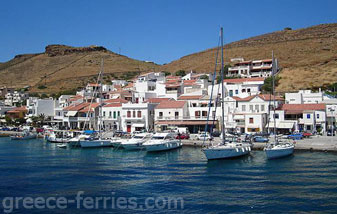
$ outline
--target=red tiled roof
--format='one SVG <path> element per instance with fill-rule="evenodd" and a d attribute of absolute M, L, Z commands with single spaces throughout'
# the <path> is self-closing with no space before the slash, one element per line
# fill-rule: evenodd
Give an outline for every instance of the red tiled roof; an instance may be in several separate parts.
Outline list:
<path fill-rule="evenodd" d="M 256 97 L 256 95 L 252 95 L 244 98 L 237 97 L 235 96 L 231 97 L 237 101 L 249 101 L 254 98 Z"/>
<path fill-rule="evenodd" d="M 93 87 L 99 87 L 100 85 L 101 84 L 93 83 L 88 83 L 88 86 Z"/>
<path fill-rule="evenodd" d="M 274 100 L 274 96 L 269 94 L 258 94 L 258 96 L 262 99 L 266 101 Z M 279 96 L 275 96 L 275 100 L 279 101 L 283 101 L 284 100 L 283 97 Z"/>
<path fill-rule="evenodd" d="M 178 100 L 198 100 L 204 96 L 202 95 L 184 95 L 186 96 L 182 95 L 178 97 Z"/>
<path fill-rule="evenodd" d="M 166 101 L 172 100 L 172 98 L 150 98 L 146 100 L 146 102 L 151 103 L 160 103 Z"/>
<path fill-rule="evenodd" d="M 183 83 L 185 85 L 195 85 L 195 84 L 197 80 L 195 79 L 193 80 L 184 80 Z"/>
<path fill-rule="evenodd" d="M 84 108 L 91 103 L 82 102 L 84 103 L 74 104 L 64 108 L 63 110 L 66 111 L 78 111 L 83 108 Z"/>
<path fill-rule="evenodd" d="M 103 106 L 104 107 L 121 107 L 122 105 L 122 103 L 110 103 Z"/>
<path fill-rule="evenodd" d="M 166 84 L 166 88 L 176 88 L 180 86 L 180 84 Z"/>
<path fill-rule="evenodd" d="M 91 106 L 89 102 L 88 105 L 80 110 L 78 111 L 80 112 L 84 112 L 84 113 L 89 111 L 89 106 L 90 108 L 90 112 L 93 112 L 95 108 L 96 108 L 101 104 L 97 103 L 92 103 Z"/>
<path fill-rule="evenodd" d="M 113 99 L 105 100 L 104 103 L 128 103 L 128 101 L 124 99 L 118 98 L 117 99 Z"/>
<path fill-rule="evenodd" d="M 300 113 L 304 111 L 308 111 L 313 110 L 311 111 L 318 110 L 325 110 L 325 104 L 284 104 L 277 109 L 279 110 L 283 110 L 287 112 L 285 113 L 291 113 L 298 112 Z"/>
<path fill-rule="evenodd" d="M 177 101 L 169 100 L 171 101 L 166 101 L 159 103 L 159 104 L 156 108 L 156 109 L 160 109 L 175 108 L 183 108 L 184 104 L 185 106 L 186 101 Z"/>
<path fill-rule="evenodd" d="M 77 96 L 73 96 L 68 100 L 71 101 L 76 101 L 83 98 L 83 96 L 79 95 L 75 95 Z"/>
<path fill-rule="evenodd" d="M 256 77 L 254 78 L 246 78 L 230 79 L 224 79 L 224 83 L 239 83 L 248 82 L 263 81 L 266 79 L 262 77 Z"/>
<path fill-rule="evenodd" d="M 23 112 L 27 112 L 27 110 L 26 106 L 20 106 L 22 107 L 17 107 L 6 112 L 9 113 L 14 113 Z"/>
<path fill-rule="evenodd" d="M 261 61 L 263 62 L 272 62 L 272 59 L 265 59 L 263 60 Z"/>

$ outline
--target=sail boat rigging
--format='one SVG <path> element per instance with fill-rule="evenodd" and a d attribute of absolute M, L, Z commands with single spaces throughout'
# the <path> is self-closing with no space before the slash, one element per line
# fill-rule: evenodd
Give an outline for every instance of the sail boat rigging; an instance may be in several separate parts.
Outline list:
<path fill-rule="evenodd" d="M 242 156 L 248 154 L 251 150 L 250 144 L 238 142 L 237 138 L 230 139 L 226 139 L 225 132 L 225 128 L 224 115 L 225 117 L 224 108 L 225 93 L 224 86 L 224 82 L 223 84 L 225 74 L 224 73 L 224 55 L 223 34 L 223 30 L 222 26 L 220 30 L 221 44 L 221 70 L 220 68 L 221 74 L 221 89 L 222 91 L 220 100 L 221 102 L 221 130 L 222 136 L 221 141 L 214 145 L 208 145 L 208 147 L 204 148 L 203 151 L 205 155 L 208 160 L 217 159 L 230 158 Z M 212 93 L 213 91 L 214 83 L 214 79 L 215 75 L 214 74 L 212 84 Z M 212 100 L 212 94 L 211 94 L 209 106 L 210 107 Z M 209 117 L 210 111 L 208 114 L 206 128 L 207 126 Z"/>

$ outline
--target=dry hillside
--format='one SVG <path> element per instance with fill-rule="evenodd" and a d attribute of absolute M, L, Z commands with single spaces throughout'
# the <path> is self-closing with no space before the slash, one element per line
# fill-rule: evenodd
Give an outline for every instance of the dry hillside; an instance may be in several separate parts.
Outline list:
<path fill-rule="evenodd" d="M 173 73 L 180 70 L 203 72 L 212 72 L 214 68 L 215 54 L 216 49 L 210 49 L 183 57 L 163 66 L 136 60 L 114 53 L 102 47 L 93 46 L 78 48 L 62 45 L 48 45 L 44 53 L 19 55 L 7 62 L 0 64 L 0 86 L 6 85 L 17 88 L 31 86 L 31 91 L 51 93 L 82 87 L 89 81 L 93 81 L 99 72 L 101 57 L 105 59 L 104 68 L 106 80 L 116 77 L 131 78 L 141 72 L 168 70 Z M 230 58 L 243 57 L 248 60 L 270 58 L 273 49 L 282 69 L 280 74 L 281 80 L 277 91 L 290 91 L 302 88 L 309 88 L 318 87 L 328 83 L 337 82 L 337 24 L 323 24 L 303 29 L 279 31 L 234 42 L 225 46 L 225 58 L 228 63 Z M 46 86 L 45 90 L 40 88 Z"/>
<path fill-rule="evenodd" d="M 94 81 L 100 69 L 101 58 L 104 58 L 104 71 L 106 80 L 113 78 L 114 76 L 131 78 L 138 73 L 156 69 L 158 65 L 152 63 L 148 63 L 132 59 L 125 56 L 119 55 L 107 50 L 103 47 L 92 46 L 88 47 L 77 48 L 61 45 L 48 45 L 44 53 L 36 54 L 29 54 L 19 55 L 7 62 L 0 65 L 0 86 L 5 85 L 19 88 L 27 86 L 31 86 L 31 91 L 36 92 L 55 93 L 61 91 L 69 90 L 84 86 L 88 82 Z M 38 86 L 46 86 L 46 89 L 39 89 Z"/>
<path fill-rule="evenodd" d="M 271 58 L 271 53 L 274 49 L 274 54 L 279 60 L 280 67 L 282 68 L 280 84 L 277 91 L 289 91 L 306 88 L 318 87 L 328 83 L 337 82 L 337 24 L 324 24 L 303 29 L 293 30 L 284 30 L 242 40 L 225 45 L 225 59 L 229 64 L 230 58 L 243 57 L 248 60 Z M 173 72 L 182 69 L 187 71 L 192 70 L 199 72 L 212 72 L 214 68 L 216 49 L 213 48 L 183 57 L 166 65 L 161 69 Z"/>

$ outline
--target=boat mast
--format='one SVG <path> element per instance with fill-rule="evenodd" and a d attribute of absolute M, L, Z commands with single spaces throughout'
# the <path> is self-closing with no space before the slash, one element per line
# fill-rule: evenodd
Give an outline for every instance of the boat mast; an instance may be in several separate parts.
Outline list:
<path fill-rule="evenodd" d="M 225 132 L 224 115 L 224 96 L 225 98 L 224 91 L 225 93 L 224 86 L 224 82 L 223 84 L 224 78 L 224 57 L 223 40 L 223 29 L 222 26 L 220 31 L 221 41 L 221 78 L 222 96 L 221 102 L 222 110 L 222 118 L 221 122 L 222 128 L 222 143 L 225 144 Z"/>
<path fill-rule="evenodd" d="M 275 92 L 275 71 L 276 65 L 274 57 L 274 53 L 272 50 L 272 88 L 273 94 L 272 92 L 273 96 L 273 111 L 274 127 L 274 135 L 275 143 L 277 143 L 276 132 L 277 131 L 276 126 L 276 119 L 275 115 L 276 111 L 276 107 Z"/>
<path fill-rule="evenodd" d="M 99 124 L 99 136 L 101 137 L 102 133 L 101 135 L 102 125 L 103 125 L 102 122 L 102 101 L 103 97 L 102 95 L 103 91 L 102 88 L 103 84 L 102 83 L 102 79 L 104 71 L 104 60 L 102 56 L 101 61 L 101 70 L 99 75 L 99 79 L 98 80 L 100 89 L 99 94 L 99 119 L 98 117 L 99 121 L 98 120 Z"/>

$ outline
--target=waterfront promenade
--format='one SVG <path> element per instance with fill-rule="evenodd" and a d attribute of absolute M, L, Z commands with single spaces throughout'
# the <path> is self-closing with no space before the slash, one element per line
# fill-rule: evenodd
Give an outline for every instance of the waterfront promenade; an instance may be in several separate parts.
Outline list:
<path fill-rule="evenodd" d="M 300 140 L 297 140 L 295 146 L 295 150 L 301 150 L 320 151 L 332 151 L 337 152 L 337 136 L 333 137 L 327 136 L 313 136 L 313 137 Z M 184 146 L 192 146 L 201 147 L 203 142 L 202 141 L 194 140 L 184 140 L 182 141 Z M 266 143 L 258 143 L 254 142 L 253 149 L 254 150 L 261 150 L 265 147 Z M 206 144 L 210 143 L 208 141 L 204 143 Z"/>

